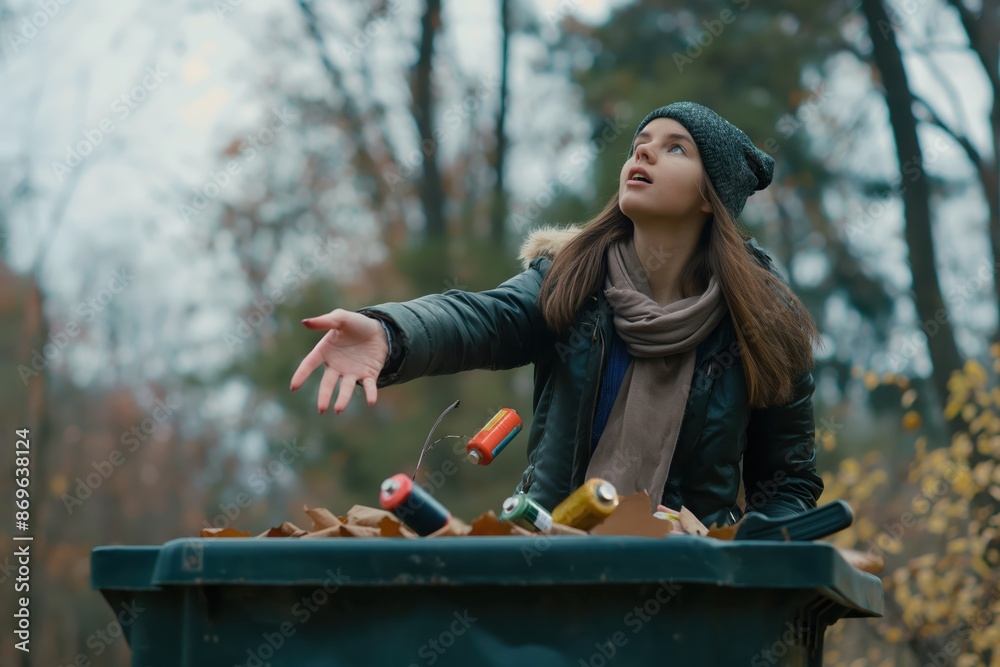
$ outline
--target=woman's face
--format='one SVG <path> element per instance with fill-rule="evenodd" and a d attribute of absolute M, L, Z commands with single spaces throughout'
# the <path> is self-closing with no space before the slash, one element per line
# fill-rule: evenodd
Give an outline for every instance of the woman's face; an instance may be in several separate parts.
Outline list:
<path fill-rule="evenodd" d="M 624 214 L 634 221 L 661 218 L 680 220 L 701 218 L 713 210 L 699 189 L 704 173 L 699 153 L 692 138 L 683 125 L 673 119 L 657 118 L 646 124 L 636 138 L 632 155 L 623 165 L 620 176 L 619 206 Z"/>

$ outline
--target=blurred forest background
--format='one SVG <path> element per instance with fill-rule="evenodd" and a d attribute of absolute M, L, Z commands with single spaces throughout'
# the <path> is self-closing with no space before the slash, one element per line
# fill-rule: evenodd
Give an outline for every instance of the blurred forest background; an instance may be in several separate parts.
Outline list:
<path fill-rule="evenodd" d="M 126 642 L 94 640 L 114 622 L 109 606 L 89 586 L 89 549 L 105 544 L 157 544 L 217 525 L 259 533 L 285 520 L 308 526 L 304 504 L 344 513 L 353 503 L 376 505 L 380 480 L 412 467 L 436 415 L 458 398 L 463 405 L 442 422 L 438 435 L 471 436 L 503 405 L 531 420 L 531 368 L 430 378 L 383 390 L 374 409 L 356 396 L 344 415 L 316 414 L 319 372 L 296 394 L 287 392 L 291 373 L 320 337 L 298 324 L 303 317 L 454 289 L 487 290 L 519 271 L 515 249 L 528 231 L 540 225 L 581 223 L 600 209 L 614 188 L 636 124 L 649 109 L 684 98 L 706 104 L 737 124 L 777 160 L 774 185 L 752 198 L 742 218 L 808 306 L 825 334 L 815 370 L 819 463 L 828 487 L 820 503 L 845 497 L 856 510 L 856 523 L 831 541 L 885 556 L 886 618 L 841 622 L 827 634 L 826 665 L 1000 665 L 1000 405 L 997 265 L 1000 260 L 1000 10 L 997 0 L 901 0 L 659 3 L 642 0 L 295 2 L 227 0 L 149 3 L 0 1 L 0 345 L 3 499 L 13 501 L 14 429 L 31 428 L 34 640 L 30 657 L 14 650 L 9 632 L 0 641 L 0 665 L 129 664 Z M 441 441 L 421 466 L 437 496 L 465 520 L 500 506 L 525 466 L 522 434 L 490 468 L 459 464 L 452 439 Z M 4 547 L 0 609 L 14 608 L 8 548 Z M 0 522 L 0 541 L 10 545 L 13 518 Z"/>

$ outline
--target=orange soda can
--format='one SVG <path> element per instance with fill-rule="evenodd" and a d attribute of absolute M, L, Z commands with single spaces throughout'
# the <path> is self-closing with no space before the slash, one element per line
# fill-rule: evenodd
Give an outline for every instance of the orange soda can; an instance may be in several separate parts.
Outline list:
<path fill-rule="evenodd" d="M 598 525 L 612 513 L 619 504 L 619 498 L 614 485 L 607 481 L 597 478 L 593 478 L 588 480 L 553 509 L 552 516 L 553 522 L 587 531 Z"/>
<path fill-rule="evenodd" d="M 469 440 L 466 446 L 469 462 L 480 465 L 488 465 L 522 429 L 522 421 L 514 409 L 508 408 L 502 408 L 480 431 Z"/>

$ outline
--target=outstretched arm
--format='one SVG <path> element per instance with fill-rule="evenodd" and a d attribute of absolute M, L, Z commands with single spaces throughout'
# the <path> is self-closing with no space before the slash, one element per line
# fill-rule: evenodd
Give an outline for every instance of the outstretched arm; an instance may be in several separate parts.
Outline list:
<path fill-rule="evenodd" d="M 357 383 L 363 385 L 369 406 L 377 401 L 377 388 L 427 375 L 447 374 L 474 369 L 509 369 L 529 363 L 543 350 L 550 335 L 537 302 L 542 276 L 540 258 L 527 269 L 494 289 L 476 293 L 454 290 L 401 303 L 387 303 L 354 312 L 338 309 L 324 315 L 302 321 L 308 328 L 327 332 L 295 370 L 290 386 L 292 391 L 297 390 L 317 367 L 325 366 L 318 397 L 318 410 L 322 413 L 328 409 L 339 380 L 340 388 L 334 409 L 337 414 L 344 411 Z"/>
<path fill-rule="evenodd" d="M 453 290 L 400 303 L 388 303 L 362 309 L 357 312 L 388 322 L 393 335 L 394 357 L 378 378 L 378 387 L 405 382 L 423 376 L 448 374 L 475 369 L 509 369 L 531 363 L 551 335 L 548 330 L 537 301 L 543 275 L 536 260 L 530 267 L 493 289 L 481 292 Z"/>

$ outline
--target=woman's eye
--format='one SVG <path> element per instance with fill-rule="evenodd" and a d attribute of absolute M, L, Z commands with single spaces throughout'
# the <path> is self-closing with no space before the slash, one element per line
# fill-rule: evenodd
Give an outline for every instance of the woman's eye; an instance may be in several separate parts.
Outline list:
<path fill-rule="evenodd" d="M 679 152 L 679 154 L 684 154 L 684 149 L 681 145 L 677 144 L 673 144 L 668 148 L 668 152 L 674 152 L 676 148 Z"/>

